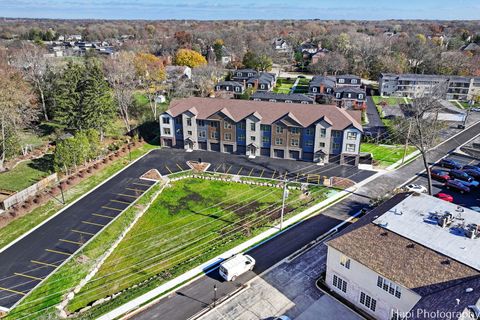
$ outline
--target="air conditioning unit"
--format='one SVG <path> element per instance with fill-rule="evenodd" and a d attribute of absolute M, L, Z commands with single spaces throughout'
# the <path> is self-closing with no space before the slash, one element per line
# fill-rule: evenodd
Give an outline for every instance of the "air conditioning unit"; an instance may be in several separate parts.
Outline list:
<path fill-rule="evenodd" d="M 443 215 L 439 217 L 437 222 L 440 227 L 445 228 L 450 225 L 453 221 L 453 216 L 452 214 L 448 212 Z"/>
<path fill-rule="evenodd" d="M 464 230 L 465 234 L 465 236 L 471 239 L 474 239 L 480 236 L 480 232 L 479 225 L 475 224 L 470 224 L 466 226 Z"/>

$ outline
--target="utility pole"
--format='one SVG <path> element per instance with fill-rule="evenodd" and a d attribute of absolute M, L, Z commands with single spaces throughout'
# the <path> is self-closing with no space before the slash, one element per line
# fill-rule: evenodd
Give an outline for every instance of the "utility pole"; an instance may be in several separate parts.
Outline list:
<path fill-rule="evenodd" d="M 280 230 L 282 230 L 283 226 L 284 215 L 285 207 L 285 202 L 287 197 L 288 197 L 287 181 L 285 178 L 283 185 L 283 193 L 282 200 L 281 217 L 280 226 Z"/>
<path fill-rule="evenodd" d="M 463 128 L 467 127 L 466 126 L 467 119 L 470 113 L 471 109 L 472 108 L 474 103 L 473 99 L 474 98 L 470 99 L 468 103 L 469 107 L 467 109 L 466 114 L 464 118 L 463 124 Z"/>
<path fill-rule="evenodd" d="M 401 164 L 403 165 L 405 160 L 406 155 L 408 147 L 408 143 L 410 138 L 412 123 L 411 119 L 409 122 L 409 125 L 407 133 L 406 141 L 405 143 L 403 155 Z"/>
<path fill-rule="evenodd" d="M 215 283 L 213 289 L 214 289 L 214 293 L 213 306 L 214 308 L 216 307 L 217 295 L 217 287 Z"/>

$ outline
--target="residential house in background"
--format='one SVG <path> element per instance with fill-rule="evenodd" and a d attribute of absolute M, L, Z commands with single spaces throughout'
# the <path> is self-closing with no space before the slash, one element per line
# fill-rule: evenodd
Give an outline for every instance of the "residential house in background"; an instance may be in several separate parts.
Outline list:
<path fill-rule="evenodd" d="M 274 50 L 280 53 L 287 53 L 291 51 L 291 46 L 282 38 L 281 37 L 273 39 L 272 43 Z"/>
<path fill-rule="evenodd" d="M 345 87 L 337 87 L 334 91 L 334 101 L 337 107 L 351 109 L 362 110 L 366 109 L 366 93 L 365 89 L 362 89 L 358 87 L 349 86 Z"/>
<path fill-rule="evenodd" d="M 269 92 L 265 92 L 257 91 L 251 95 L 250 99 L 254 101 L 280 102 L 285 103 L 294 103 L 311 104 L 315 104 L 314 99 L 304 94 L 288 94 Z"/>
<path fill-rule="evenodd" d="M 261 102 L 249 100 L 201 98 L 193 97 L 173 101 L 167 111 L 160 116 L 161 144 L 166 147 L 175 147 L 190 150 L 204 150 L 245 155 L 250 157 L 263 156 L 286 159 L 311 161 L 323 163 L 333 162 L 356 165 L 358 162 L 362 129 L 359 112 L 342 109 L 332 105 L 317 106 L 313 104 Z"/>
<path fill-rule="evenodd" d="M 326 55 L 329 51 L 329 50 L 322 48 L 321 43 L 320 41 L 316 44 L 315 44 L 309 41 L 303 43 L 297 47 L 297 52 L 301 53 L 305 62 L 313 64 L 314 63 L 319 62 L 317 61 Z"/>
<path fill-rule="evenodd" d="M 235 81 L 221 81 L 217 83 L 215 87 L 215 91 L 222 91 L 229 92 L 235 94 L 240 94 L 244 93 L 244 87 L 242 83 Z"/>
<path fill-rule="evenodd" d="M 328 248 L 325 284 L 329 287 L 331 291 L 374 319 L 385 320 L 396 319 L 477 319 L 480 315 L 480 245 L 480 216 L 477 212 L 425 194 L 416 194 L 402 193 L 383 203 L 356 222 L 342 231 L 326 244 Z"/>
<path fill-rule="evenodd" d="M 259 72 L 253 69 L 239 69 L 231 71 L 231 78 L 232 80 L 243 84 L 245 89 L 249 88 L 254 89 L 260 91 L 268 91 L 272 90 L 275 85 L 276 81 L 276 75 L 272 73 L 263 72 Z"/>
<path fill-rule="evenodd" d="M 361 85 L 361 78 L 354 75 L 340 75 L 336 76 L 314 76 L 309 84 L 309 94 L 315 97 L 316 102 L 327 103 L 331 102 L 335 103 L 338 107 L 350 109 L 363 110 L 366 108 L 366 91 Z"/>
<path fill-rule="evenodd" d="M 447 76 L 439 75 L 404 74 L 398 74 L 382 73 L 379 78 L 379 85 L 380 95 L 385 96 L 396 96 L 414 98 L 423 94 L 427 94 L 438 86 L 445 86 L 445 94 L 443 98 L 449 100 L 458 100 L 467 101 L 480 94 L 480 77 Z"/>
<path fill-rule="evenodd" d="M 165 69 L 167 76 L 167 80 L 172 81 L 176 81 L 182 79 L 191 79 L 192 75 L 192 71 L 190 67 L 186 66 L 169 65 L 165 67 Z"/>

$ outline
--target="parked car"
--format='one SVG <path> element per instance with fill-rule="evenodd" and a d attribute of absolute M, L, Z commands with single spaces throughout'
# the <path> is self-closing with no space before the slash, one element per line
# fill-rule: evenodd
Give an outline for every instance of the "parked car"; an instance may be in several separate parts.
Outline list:
<path fill-rule="evenodd" d="M 452 189 L 452 190 L 460 192 L 462 194 L 466 192 L 470 192 L 470 188 L 457 180 L 449 180 L 445 182 L 445 187 L 448 189 Z"/>
<path fill-rule="evenodd" d="M 446 168 L 455 169 L 459 169 L 463 166 L 462 165 L 455 161 L 450 159 L 442 159 L 438 164 L 442 167 Z"/>
<path fill-rule="evenodd" d="M 280 315 L 282 316 L 279 316 L 273 319 L 276 320 L 291 320 L 291 318 L 285 315 Z"/>
<path fill-rule="evenodd" d="M 452 178 L 465 181 L 469 181 L 473 180 L 473 178 L 465 172 L 460 170 L 451 170 L 449 173 L 449 174 Z"/>
<path fill-rule="evenodd" d="M 480 112 L 480 108 L 473 107 L 475 108 L 471 108 L 470 110 L 476 112 Z"/>
<path fill-rule="evenodd" d="M 450 195 L 445 193 L 440 192 L 440 193 L 435 194 L 434 196 L 442 200 L 449 202 L 453 202 L 453 196 Z"/>
<path fill-rule="evenodd" d="M 466 169 L 468 170 L 462 170 L 470 176 L 475 179 L 480 179 L 480 171 L 471 169 Z"/>
<path fill-rule="evenodd" d="M 457 181 L 458 181 L 466 186 L 470 188 L 475 188 L 479 186 L 479 182 L 475 180 L 467 180 L 469 181 L 458 179 L 453 179 Z"/>
<path fill-rule="evenodd" d="M 432 170 L 431 171 L 431 177 L 436 180 L 441 181 L 445 181 L 450 180 L 450 177 L 448 171 L 446 171 L 438 169 L 434 169 Z"/>
<path fill-rule="evenodd" d="M 480 167 L 473 165 L 464 165 L 462 168 L 462 170 L 474 170 L 479 172 L 480 174 Z"/>
<path fill-rule="evenodd" d="M 238 254 L 230 258 L 220 264 L 219 273 L 225 280 L 230 281 L 235 281 L 236 278 L 242 274 L 250 270 L 253 270 L 255 263 L 255 259 L 248 255 Z"/>
<path fill-rule="evenodd" d="M 424 186 L 416 184 L 410 184 L 406 186 L 405 185 L 405 189 L 410 192 L 425 193 L 427 193 L 427 188 Z"/>

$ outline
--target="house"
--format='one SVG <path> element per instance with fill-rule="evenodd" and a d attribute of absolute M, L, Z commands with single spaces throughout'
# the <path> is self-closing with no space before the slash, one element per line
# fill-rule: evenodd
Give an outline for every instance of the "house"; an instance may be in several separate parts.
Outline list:
<path fill-rule="evenodd" d="M 220 63 L 224 66 L 233 61 L 234 60 L 233 57 L 232 53 L 224 46 L 222 46 L 221 55 Z"/>
<path fill-rule="evenodd" d="M 272 90 L 275 85 L 276 81 L 276 77 L 275 74 L 271 73 L 264 72 L 260 72 L 255 76 L 251 78 L 249 78 L 246 82 L 246 87 L 255 89 L 259 91 L 268 91 Z"/>
<path fill-rule="evenodd" d="M 285 159 L 312 161 L 322 163 L 332 162 L 357 165 L 358 161 L 362 129 L 359 113 L 338 108 L 332 105 L 317 106 L 310 104 L 263 102 L 235 99 L 217 99 L 192 97 L 188 98 L 172 101 L 168 110 L 160 115 L 161 145 L 167 147 L 183 148 L 187 150 L 204 150 L 245 155 L 250 157 L 263 156 Z"/>
<path fill-rule="evenodd" d="M 345 86 L 361 88 L 361 79 L 360 77 L 355 75 L 346 74 L 344 75 L 337 75 L 336 78 L 336 83 L 337 87 L 345 87 Z"/>
<path fill-rule="evenodd" d="M 362 110 L 366 110 L 366 91 L 357 87 L 350 86 L 348 87 L 340 87 L 335 89 L 333 97 L 337 107 L 351 109 Z"/>
<path fill-rule="evenodd" d="M 170 65 L 165 67 L 165 70 L 167 74 L 167 79 L 170 81 L 175 81 L 181 79 L 191 79 L 192 73 L 192 72 L 191 68 L 187 66 L 182 66 Z"/>
<path fill-rule="evenodd" d="M 314 76 L 310 82 L 309 85 L 309 94 L 316 95 L 332 95 L 336 86 L 336 78 L 333 76 Z"/>
<path fill-rule="evenodd" d="M 236 94 L 240 94 L 244 93 L 244 87 L 242 83 L 234 81 L 221 81 L 215 85 L 215 91 L 223 91 L 230 92 Z"/>
<path fill-rule="evenodd" d="M 311 55 L 310 60 L 311 60 L 311 64 L 315 64 L 319 62 L 321 60 L 327 55 L 329 51 L 326 49 L 319 49 L 315 54 Z"/>
<path fill-rule="evenodd" d="M 283 53 L 287 53 L 291 51 L 291 48 L 286 41 L 282 38 L 274 38 L 272 42 L 273 48 L 278 52 Z"/>
<path fill-rule="evenodd" d="M 466 45 L 461 48 L 461 51 L 470 53 L 474 55 L 479 54 L 480 54 L 480 45 L 479 45 L 476 43 L 473 42 Z"/>
<path fill-rule="evenodd" d="M 257 76 L 258 74 L 258 72 L 256 70 L 252 69 L 236 69 L 238 70 L 233 70 L 231 73 L 231 79 L 234 81 L 243 82 L 249 80 L 249 79 Z"/>
<path fill-rule="evenodd" d="M 480 93 L 480 77 L 449 76 L 437 75 L 413 74 L 400 74 L 382 73 L 379 78 L 379 85 L 380 95 L 385 96 L 396 96 L 414 98 L 430 92 L 437 86 L 445 86 L 445 94 L 443 98 L 449 100 L 457 100 L 468 101 Z"/>
<path fill-rule="evenodd" d="M 425 194 L 402 193 L 385 202 L 345 229 L 326 243 L 328 249 L 327 256 L 325 284 L 338 297 L 374 319 L 385 320 L 398 319 L 478 319 L 479 313 L 480 299 L 480 215 L 476 212 Z"/>
<path fill-rule="evenodd" d="M 251 95 L 250 99 L 254 101 L 263 101 L 274 102 L 291 103 L 314 104 L 314 101 L 315 100 L 304 94 L 285 94 L 281 93 L 267 92 L 257 91 Z"/>
<path fill-rule="evenodd" d="M 313 95 L 316 101 L 322 103 L 334 102 L 338 107 L 342 108 L 362 110 L 366 109 L 366 92 L 364 88 L 361 88 L 361 78 L 354 75 L 340 75 L 336 76 L 314 76 L 309 84 L 309 94 Z"/>

